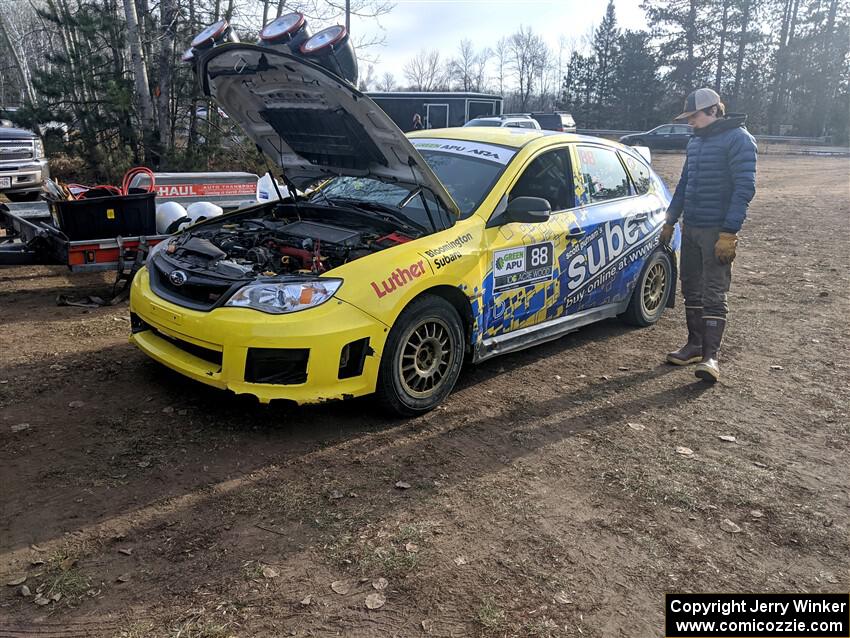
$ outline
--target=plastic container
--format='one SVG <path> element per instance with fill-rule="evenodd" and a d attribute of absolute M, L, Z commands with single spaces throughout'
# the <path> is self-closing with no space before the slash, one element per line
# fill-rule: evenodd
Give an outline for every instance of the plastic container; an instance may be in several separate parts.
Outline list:
<path fill-rule="evenodd" d="M 51 204 L 51 211 L 55 222 L 59 229 L 72 241 L 94 239 L 156 235 L 155 202 L 156 192 L 140 191 L 123 196 L 110 195 L 73 201 L 59 201 Z"/>

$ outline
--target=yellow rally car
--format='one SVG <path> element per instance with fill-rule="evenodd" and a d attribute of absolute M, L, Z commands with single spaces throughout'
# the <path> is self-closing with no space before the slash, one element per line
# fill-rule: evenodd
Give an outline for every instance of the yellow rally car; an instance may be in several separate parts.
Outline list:
<path fill-rule="evenodd" d="M 619 316 L 637 325 L 652 325 L 673 301 L 676 254 L 657 243 L 670 195 L 639 151 L 597 138 L 509 128 L 462 128 L 420 131 L 407 136 L 366 96 L 319 65 L 290 54 L 250 44 L 229 44 L 210 50 L 198 64 L 203 88 L 281 168 L 290 190 L 311 193 L 242 210 L 200 223 L 156 246 L 131 286 L 132 342 L 155 360 L 204 384 L 256 396 L 262 403 L 279 398 L 304 403 L 374 394 L 394 412 L 408 416 L 432 409 L 451 392 L 466 358 L 474 362 L 550 340 L 597 320 Z"/>

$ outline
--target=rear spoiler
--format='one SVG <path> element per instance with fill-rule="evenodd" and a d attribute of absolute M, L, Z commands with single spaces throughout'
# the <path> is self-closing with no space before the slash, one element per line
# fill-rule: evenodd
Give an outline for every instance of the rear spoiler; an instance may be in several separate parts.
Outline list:
<path fill-rule="evenodd" d="M 633 146 L 632 148 L 637 152 L 650 164 L 652 163 L 651 153 L 649 148 L 645 146 Z"/>

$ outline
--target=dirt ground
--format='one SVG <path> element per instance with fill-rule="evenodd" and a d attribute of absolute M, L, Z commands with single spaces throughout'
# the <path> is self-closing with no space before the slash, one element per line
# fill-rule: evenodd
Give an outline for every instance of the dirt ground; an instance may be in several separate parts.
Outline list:
<path fill-rule="evenodd" d="M 685 370 L 663 364 L 663 353 L 679 345 L 685 329 L 681 302 L 651 329 L 633 329 L 609 320 L 559 340 L 468 369 L 444 406 L 416 420 L 387 420 L 367 399 L 312 408 L 266 407 L 183 380 L 130 347 L 127 305 L 89 310 L 55 305 L 57 294 L 105 294 L 111 283 L 106 275 L 74 276 L 60 268 L 22 267 L 0 269 L 0 636 L 216 637 L 240 636 L 661 636 L 664 591 L 838 592 L 850 590 L 850 339 L 849 160 L 771 155 L 761 161 L 757 196 L 740 240 L 721 383 L 710 388 Z M 658 155 L 656 164 L 669 184 L 679 174 L 683 155 Z M 6 584 L 25 574 L 30 596 Z M 371 610 L 365 604 L 381 596 L 386 604 Z M 48 604 L 33 603 L 37 590 Z"/>

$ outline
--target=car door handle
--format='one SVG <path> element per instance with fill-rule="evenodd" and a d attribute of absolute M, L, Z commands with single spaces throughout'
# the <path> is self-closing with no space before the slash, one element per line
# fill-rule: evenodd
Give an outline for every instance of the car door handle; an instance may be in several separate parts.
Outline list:
<path fill-rule="evenodd" d="M 642 213 L 634 214 L 633 219 L 637 221 L 643 221 L 647 220 L 649 216 L 648 213 Z"/>
<path fill-rule="evenodd" d="M 571 230 L 567 233 L 567 237 L 570 238 L 576 238 L 584 236 L 587 232 L 581 229 L 574 229 L 576 230 Z"/>

